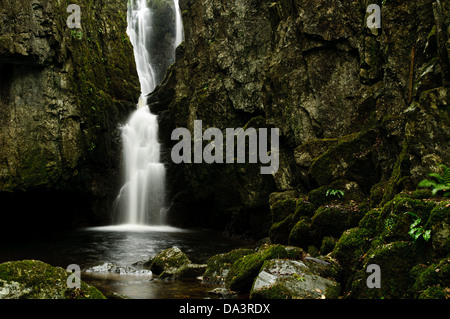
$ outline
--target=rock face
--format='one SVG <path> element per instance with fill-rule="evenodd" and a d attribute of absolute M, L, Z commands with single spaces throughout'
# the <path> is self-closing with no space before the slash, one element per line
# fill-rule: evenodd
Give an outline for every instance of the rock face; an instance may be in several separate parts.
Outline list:
<path fill-rule="evenodd" d="M 67 285 L 67 279 L 70 274 L 63 269 L 58 267 L 53 267 L 45 263 L 34 260 L 26 260 L 22 261 L 7 262 L 0 265 L 0 299 L 106 299 L 101 292 L 94 287 L 83 282 L 80 289 L 70 289 Z"/>
<path fill-rule="evenodd" d="M 327 187 L 339 180 L 357 190 L 358 196 L 368 197 L 373 193 L 373 199 L 385 203 L 403 189 L 410 190 L 429 172 L 434 170 L 438 163 L 450 163 L 448 96 L 449 49 L 448 44 L 449 7 L 447 2 L 430 0 L 401 3 L 388 1 L 382 5 L 382 29 L 373 31 L 366 27 L 368 1 L 310 1 L 304 0 L 271 2 L 257 1 L 212 1 L 180 0 L 185 32 L 185 43 L 177 49 L 177 61 L 149 100 L 152 110 L 160 115 L 161 137 L 168 150 L 166 159 L 173 202 L 171 209 L 172 222 L 182 225 L 204 225 L 256 237 L 266 233 L 271 224 L 268 201 L 270 193 L 292 191 L 305 195 L 319 187 Z M 194 164 L 174 165 L 169 158 L 171 147 L 179 141 L 170 141 L 171 132 L 179 126 L 193 131 L 194 120 L 203 120 L 203 128 L 276 127 L 280 129 L 280 169 L 272 176 L 261 176 L 257 164 Z"/>
<path fill-rule="evenodd" d="M 15 206 L 17 216 L 28 218 L 33 225 L 83 223 L 104 223 L 108 217 L 107 212 L 119 186 L 120 139 L 118 128 L 136 104 L 140 90 L 133 57 L 133 50 L 126 34 L 127 1 L 100 2 L 78 1 L 81 11 L 81 29 L 69 29 L 66 22 L 71 13 L 67 13 L 67 3 L 59 1 L 39 0 L 25 2 L 1 0 L 0 17 L 0 144 L 0 199 L 9 207 Z M 14 222 L 4 215 L 5 223 Z"/>

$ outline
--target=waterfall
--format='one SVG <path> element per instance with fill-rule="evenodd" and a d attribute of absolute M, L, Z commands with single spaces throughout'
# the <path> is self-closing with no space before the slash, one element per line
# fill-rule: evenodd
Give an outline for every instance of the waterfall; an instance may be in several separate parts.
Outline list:
<path fill-rule="evenodd" d="M 121 224 L 146 225 L 161 225 L 165 223 L 165 177 L 166 173 L 164 164 L 160 162 L 160 151 L 161 147 L 158 138 L 158 123 L 157 116 L 151 113 L 147 103 L 147 95 L 151 93 L 157 85 L 155 71 L 150 50 L 158 41 L 152 38 L 154 27 L 152 23 L 154 14 L 148 5 L 149 0 L 128 0 L 128 14 L 127 18 L 128 24 L 127 33 L 133 46 L 137 70 L 141 87 L 141 94 L 136 110 L 130 117 L 127 123 L 121 128 L 125 169 L 124 175 L 125 183 L 116 199 L 115 204 L 116 223 Z M 174 49 L 182 42 L 183 35 L 181 15 L 177 0 L 173 0 L 175 9 L 174 38 Z"/>

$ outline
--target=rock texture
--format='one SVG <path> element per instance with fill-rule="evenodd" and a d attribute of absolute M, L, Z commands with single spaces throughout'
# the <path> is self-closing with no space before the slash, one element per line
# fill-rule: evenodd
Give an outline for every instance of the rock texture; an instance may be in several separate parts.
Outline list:
<path fill-rule="evenodd" d="M 139 85 L 131 45 L 126 34 L 127 1 L 77 1 L 81 8 L 81 29 L 69 29 L 66 22 L 69 15 L 66 2 L 45 0 L 22 1 L 2 0 L 0 5 L 0 197 L 5 206 L 14 207 L 15 216 L 28 219 L 32 225 L 67 225 L 73 223 L 108 223 L 109 206 L 117 191 L 119 179 L 120 141 L 118 127 L 135 106 L 139 93 Z M 12 214 L 3 214 L 5 224 L 14 221 L 8 219 Z"/>
<path fill-rule="evenodd" d="M 59 267 L 53 267 L 40 261 L 32 260 L 24 260 L 20 261 L 8 262 L 0 264 L 0 299 L 106 299 L 104 295 L 94 287 L 81 281 L 81 288 L 74 289 L 68 288 L 67 281 L 69 273 Z"/>
<path fill-rule="evenodd" d="M 175 165 L 167 158 L 173 203 L 171 210 L 172 221 L 182 225 L 206 225 L 210 227 L 225 228 L 230 232 L 256 236 L 266 232 L 271 223 L 268 202 L 270 193 L 290 191 L 306 194 L 319 187 L 326 187 L 338 180 L 355 185 L 367 199 L 373 190 L 378 191 L 378 200 L 385 203 L 401 190 L 414 188 L 427 173 L 437 168 L 438 164 L 450 162 L 448 88 L 449 50 L 448 43 L 449 2 L 429 0 L 411 1 L 407 3 L 391 1 L 379 2 L 382 9 L 382 29 L 372 31 L 366 27 L 367 8 L 373 1 L 284 0 L 276 2 L 254 0 L 250 1 L 209 1 L 181 0 L 185 32 L 185 43 L 177 49 L 177 62 L 169 71 L 163 83 L 150 97 L 151 108 L 160 115 L 161 135 L 168 150 L 176 143 L 170 140 L 172 130 L 177 127 L 186 127 L 193 131 L 193 120 L 203 120 L 203 128 L 278 127 L 281 133 L 280 170 L 273 176 L 261 176 L 257 165 L 201 165 L 195 164 Z"/>

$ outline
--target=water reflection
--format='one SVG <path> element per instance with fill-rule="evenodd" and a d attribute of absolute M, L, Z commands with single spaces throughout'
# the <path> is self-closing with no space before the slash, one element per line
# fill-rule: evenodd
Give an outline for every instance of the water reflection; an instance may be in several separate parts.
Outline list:
<path fill-rule="evenodd" d="M 151 280 L 145 277 L 104 274 L 88 274 L 84 272 L 86 269 L 109 262 L 121 266 L 129 266 L 138 261 L 148 260 L 162 250 L 176 246 L 180 248 L 189 258 L 194 263 L 204 263 L 213 255 L 226 252 L 239 247 L 253 247 L 253 243 L 229 238 L 217 232 L 188 230 L 170 227 L 145 227 L 116 226 L 112 227 L 89 228 L 58 234 L 44 234 L 39 238 L 34 238 L 25 242 L 0 247 L 0 262 L 15 260 L 32 259 L 40 260 L 55 266 L 66 267 L 71 264 L 78 264 L 82 270 L 82 279 L 88 280 L 104 291 L 113 291 L 134 298 L 144 299 L 149 298 L 165 299 L 178 298 L 204 298 L 208 296 L 207 292 L 217 286 L 202 285 L 199 281 L 169 281 Z"/>

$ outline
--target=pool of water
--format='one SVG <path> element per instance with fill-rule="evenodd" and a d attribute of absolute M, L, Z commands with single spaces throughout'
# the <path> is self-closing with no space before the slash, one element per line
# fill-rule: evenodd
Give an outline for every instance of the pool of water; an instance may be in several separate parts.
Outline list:
<path fill-rule="evenodd" d="M 184 252 L 193 263 L 204 263 L 213 255 L 226 252 L 239 247 L 254 247 L 253 243 L 241 240 L 233 239 L 217 232 L 209 231 L 189 230 L 164 226 L 137 226 L 124 225 L 116 226 L 79 229 L 55 234 L 44 234 L 18 243 L 10 244 L 3 243 L 0 247 L 0 262 L 29 259 L 41 260 L 54 266 L 59 266 L 65 268 L 69 265 L 76 264 L 82 268 L 82 279 L 91 283 L 104 292 L 108 291 L 115 292 L 132 298 L 141 299 L 212 298 L 208 292 L 218 286 L 202 284 L 199 280 L 183 281 L 172 281 L 156 280 L 148 276 L 101 274 L 85 273 L 88 268 L 106 263 L 113 263 L 119 266 L 129 266 L 138 261 L 148 260 L 162 250 L 176 246 Z"/>

